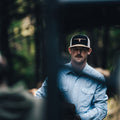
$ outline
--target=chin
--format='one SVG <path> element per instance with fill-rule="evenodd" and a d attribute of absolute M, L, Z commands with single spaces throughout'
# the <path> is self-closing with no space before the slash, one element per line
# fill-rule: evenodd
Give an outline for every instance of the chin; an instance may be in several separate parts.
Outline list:
<path fill-rule="evenodd" d="M 74 61 L 78 64 L 82 64 L 84 62 L 82 61 Z"/>

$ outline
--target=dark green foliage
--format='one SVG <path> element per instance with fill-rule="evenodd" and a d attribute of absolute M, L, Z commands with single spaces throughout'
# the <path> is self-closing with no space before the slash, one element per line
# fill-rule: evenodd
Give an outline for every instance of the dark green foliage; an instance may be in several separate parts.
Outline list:
<path fill-rule="evenodd" d="M 1 1 L 0 3 L 2 10 L 0 14 L 0 50 L 1 52 L 7 59 L 10 70 L 9 69 L 11 78 L 10 83 L 13 84 L 20 81 L 24 81 L 27 87 L 31 88 L 36 86 L 39 81 L 43 81 L 45 77 L 46 73 L 46 64 L 45 60 L 46 60 L 45 48 L 44 29 L 46 25 L 45 20 L 45 15 L 43 9 L 44 11 L 45 3 L 43 6 L 43 1 L 35 0 L 37 1 L 31 0 L 4 0 L 6 1 Z M 116 60 L 118 53 L 119 55 L 120 47 L 120 26 L 118 25 L 112 25 L 104 26 L 103 24 L 103 26 L 87 28 L 77 28 L 77 30 L 74 30 L 74 29 L 70 32 L 66 32 L 67 34 L 61 32 L 60 35 L 60 49 L 61 56 L 68 60 L 69 56 L 67 50 L 71 36 L 78 33 L 83 34 L 87 34 L 89 37 L 91 41 L 91 46 L 93 50 L 92 54 L 89 58 L 89 63 L 96 67 L 100 67 L 106 69 L 112 70 L 113 68 L 113 62 L 115 58 Z"/>

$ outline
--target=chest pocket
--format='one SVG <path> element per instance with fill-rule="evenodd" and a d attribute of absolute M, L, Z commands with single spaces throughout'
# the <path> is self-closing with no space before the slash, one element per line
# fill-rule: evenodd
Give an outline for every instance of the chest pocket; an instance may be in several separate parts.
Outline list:
<path fill-rule="evenodd" d="M 93 99 L 94 91 L 89 89 L 83 88 L 81 88 L 81 92 L 79 98 L 80 96 L 79 100 L 80 98 L 80 106 L 86 106 L 86 107 L 90 105 L 91 105 L 92 99 Z"/>

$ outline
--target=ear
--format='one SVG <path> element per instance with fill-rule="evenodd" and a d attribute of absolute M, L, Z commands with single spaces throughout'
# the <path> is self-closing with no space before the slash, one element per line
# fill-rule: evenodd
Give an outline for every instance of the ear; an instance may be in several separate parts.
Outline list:
<path fill-rule="evenodd" d="M 71 54 L 71 48 L 69 46 L 68 49 L 69 54 Z"/>
<path fill-rule="evenodd" d="M 88 51 L 88 55 L 90 55 L 92 51 L 92 49 L 91 47 Z"/>

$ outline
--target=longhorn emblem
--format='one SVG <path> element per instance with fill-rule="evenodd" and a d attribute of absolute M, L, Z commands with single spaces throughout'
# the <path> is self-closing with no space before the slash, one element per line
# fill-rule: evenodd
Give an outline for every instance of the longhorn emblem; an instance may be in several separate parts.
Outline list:
<path fill-rule="evenodd" d="M 76 38 L 73 40 L 78 40 L 80 42 L 82 40 L 87 40 L 83 38 Z"/>
<path fill-rule="evenodd" d="M 78 38 L 79 42 L 81 41 L 80 37 L 79 40 Z"/>

